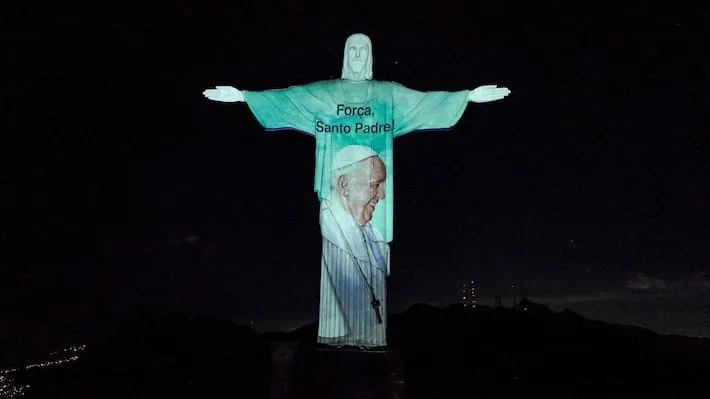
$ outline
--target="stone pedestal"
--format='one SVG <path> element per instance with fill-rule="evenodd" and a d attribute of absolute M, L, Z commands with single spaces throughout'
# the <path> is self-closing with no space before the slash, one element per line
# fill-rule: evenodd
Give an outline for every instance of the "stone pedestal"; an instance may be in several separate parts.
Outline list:
<path fill-rule="evenodd" d="M 355 349 L 341 349 L 322 347 L 301 347 L 296 354 L 293 371 L 293 378 L 289 395 L 289 399 L 312 399 L 316 398 L 333 399 L 353 399 L 357 398 L 378 399 L 404 399 L 404 370 L 398 355 L 394 350 L 388 349 L 377 351 L 366 351 Z"/>

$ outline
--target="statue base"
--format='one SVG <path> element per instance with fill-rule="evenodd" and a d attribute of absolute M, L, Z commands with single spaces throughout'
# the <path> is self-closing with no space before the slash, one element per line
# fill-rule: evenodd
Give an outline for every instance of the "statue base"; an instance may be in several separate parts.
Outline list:
<path fill-rule="evenodd" d="M 289 398 L 294 399 L 308 399 L 319 398 L 348 399 L 363 398 L 400 399 L 404 398 L 404 374 L 403 365 L 396 351 L 387 348 L 369 349 L 362 349 L 346 347 L 341 348 L 322 346 L 299 348 L 294 359 L 293 378 Z"/>

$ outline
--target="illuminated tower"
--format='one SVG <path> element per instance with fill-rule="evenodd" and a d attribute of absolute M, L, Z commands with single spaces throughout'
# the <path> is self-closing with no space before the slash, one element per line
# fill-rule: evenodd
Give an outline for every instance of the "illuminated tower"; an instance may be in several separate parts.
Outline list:
<path fill-rule="evenodd" d="M 476 291 L 476 287 L 473 280 L 469 281 L 462 282 L 461 295 L 461 303 L 466 307 L 476 308 L 476 298 L 477 294 Z"/>

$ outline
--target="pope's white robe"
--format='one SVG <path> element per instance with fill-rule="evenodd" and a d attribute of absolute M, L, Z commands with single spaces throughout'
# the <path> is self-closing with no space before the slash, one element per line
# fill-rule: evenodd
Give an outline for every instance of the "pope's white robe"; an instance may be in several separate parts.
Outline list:
<path fill-rule="evenodd" d="M 382 235 L 369 224 L 361 225 L 350 214 L 345 211 L 338 200 L 324 199 L 321 204 L 320 222 L 323 239 L 322 244 L 320 300 L 320 311 L 318 331 L 318 342 L 333 345 L 346 345 L 370 347 L 386 346 L 386 325 L 387 319 L 386 292 L 386 277 L 389 273 L 389 246 Z M 371 288 L 380 303 L 379 308 L 383 323 L 378 323 L 375 310 L 371 306 L 372 298 Z"/>

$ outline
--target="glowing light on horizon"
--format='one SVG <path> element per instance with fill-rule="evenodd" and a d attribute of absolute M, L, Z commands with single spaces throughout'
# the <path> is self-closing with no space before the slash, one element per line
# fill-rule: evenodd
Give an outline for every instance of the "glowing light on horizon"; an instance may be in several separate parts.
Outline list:
<path fill-rule="evenodd" d="M 477 304 L 477 291 L 475 283 L 473 280 L 463 282 L 461 290 L 461 301 L 464 307 L 468 307 L 475 308 Z"/>
<path fill-rule="evenodd" d="M 9 377 L 10 373 L 17 372 L 23 370 L 29 370 L 54 366 L 77 361 L 79 358 L 78 354 L 73 354 L 75 355 L 63 359 L 33 363 L 28 365 L 0 370 L 0 399 L 12 399 L 19 398 L 25 395 L 25 392 L 31 385 L 16 386 L 13 379 Z M 60 354 L 77 353 L 86 349 L 86 345 L 70 347 L 50 353 L 50 356 Z"/>

